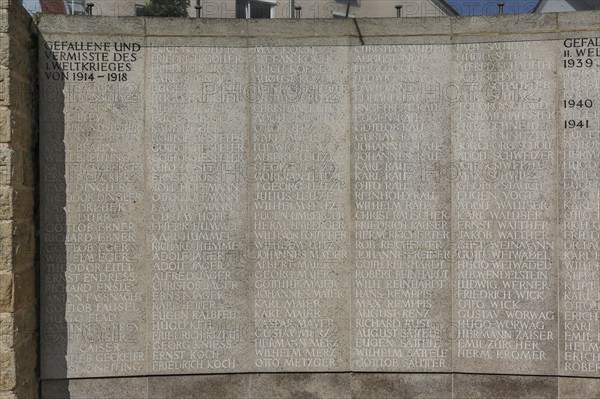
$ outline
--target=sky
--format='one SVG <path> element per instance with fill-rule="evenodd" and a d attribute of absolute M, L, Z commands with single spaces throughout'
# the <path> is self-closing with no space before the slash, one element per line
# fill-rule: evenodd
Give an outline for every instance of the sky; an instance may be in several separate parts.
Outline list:
<path fill-rule="evenodd" d="M 493 14 L 497 14 L 498 10 L 497 4 L 499 0 L 445 0 L 458 11 L 460 15 L 472 15 Z M 536 0 L 504 0 L 505 4 L 504 11 L 506 14 L 527 13 L 531 11 L 538 1 Z M 33 11 L 37 8 L 39 8 L 39 0 L 22 0 L 24 5 L 28 10 Z M 140 3 L 145 3 L 145 0 L 140 0 Z"/>
<path fill-rule="evenodd" d="M 40 7 L 39 4 L 39 0 L 22 0 L 22 3 L 25 9 L 32 13 L 38 12 Z"/>
<path fill-rule="evenodd" d="M 498 8 L 497 4 L 500 0 L 445 0 L 461 15 L 467 16 L 470 15 L 477 15 L 498 14 Z M 537 0 L 503 0 L 505 4 L 504 9 L 504 14 L 528 13 L 533 9 L 538 2 Z"/>

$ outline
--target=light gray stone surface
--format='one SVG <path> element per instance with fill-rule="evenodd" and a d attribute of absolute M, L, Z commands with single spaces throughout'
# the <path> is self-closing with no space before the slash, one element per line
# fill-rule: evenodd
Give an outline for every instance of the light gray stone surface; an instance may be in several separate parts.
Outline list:
<path fill-rule="evenodd" d="M 237 374 L 235 375 L 208 375 L 186 376 L 173 376 L 148 378 L 148 398 L 157 399 L 167 398 L 196 399 L 210 399 L 214 398 L 233 399 L 246 397 L 248 390 L 248 386 L 251 376 L 246 374 Z"/>
<path fill-rule="evenodd" d="M 598 48 L 590 47 L 585 35 L 576 34 L 560 43 L 560 70 L 562 83 L 559 110 L 562 124 L 558 128 L 562 138 L 558 154 L 563 166 L 559 200 L 560 228 L 559 242 L 560 254 L 560 323 L 561 344 L 559 372 L 565 375 L 597 376 L 600 369 L 600 357 L 598 353 L 600 342 L 600 268 L 598 246 L 600 235 L 600 180 L 598 159 L 600 144 L 597 132 L 600 125 L 600 115 L 596 108 L 600 101 L 600 79 L 598 75 L 598 57 L 589 57 L 589 50 L 593 54 Z M 590 67 L 585 66 L 589 61 L 596 64 Z"/>
<path fill-rule="evenodd" d="M 454 53 L 453 80 L 456 86 L 458 101 L 454 102 L 452 115 L 453 207 L 453 244 L 456 254 L 454 261 L 454 320 L 458 333 L 453 352 L 455 370 L 466 372 L 476 369 L 482 372 L 498 372 L 524 374 L 556 374 L 558 338 L 557 293 L 558 266 L 554 258 L 557 227 L 557 210 L 556 185 L 559 178 L 556 157 L 556 61 L 556 42 L 457 43 Z"/>
<path fill-rule="evenodd" d="M 451 343 L 446 333 L 451 327 L 451 261 L 444 256 L 444 249 L 450 246 L 450 183 L 440 174 L 450 161 L 450 109 L 441 96 L 441 88 L 447 86 L 451 77 L 443 69 L 450 63 L 451 51 L 450 46 L 434 45 L 366 45 L 353 48 L 352 56 L 354 101 L 353 105 L 354 187 L 353 193 L 355 229 L 355 251 L 352 337 L 352 368 L 361 371 L 391 370 L 414 371 L 451 371 Z"/>
<path fill-rule="evenodd" d="M 150 234 L 146 239 L 147 258 L 150 262 L 148 311 L 150 332 L 148 344 L 152 361 L 149 370 L 152 374 L 238 371 L 248 369 L 249 365 L 246 331 L 252 318 L 252 309 L 245 306 L 249 293 L 250 270 L 243 257 L 246 245 L 248 192 L 243 173 L 248 161 L 247 113 L 248 107 L 241 89 L 247 86 L 245 49 L 237 47 L 209 47 L 206 41 L 188 41 L 184 47 L 178 41 L 154 39 L 148 42 L 146 71 L 148 94 L 146 110 L 148 169 L 146 188 L 149 195 Z"/>
<path fill-rule="evenodd" d="M 575 19 L 547 15 L 415 20 L 402 25 L 397 21 L 229 21 L 130 19 L 42 17 L 40 22 L 41 146 L 42 375 L 45 379 L 252 372 L 440 372 L 599 376 L 598 342 L 597 191 L 598 72 L 600 40 L 571 42 L 565 39 L 600 36 L 594 24 L 585 33 Z M 125 70 L 77 74 L 82 65 Z M 381 393 L 404 382 L 393 379 L 381 385 Z M 564 105 L 569 100 L 590 100 L 589 106 Z"/>
<path fill-rule="evenodd" d="M 600 380 L 588 378 L 559 378 L 558 384 L 559 390 L 559 397 L 565 399 L 596 399 L 600 398 Z"/>
<path fill-rule="evenodd" d="M 350 97 L 348 83 L 348 47 L 297 46 L 293 47 L 258 46 L 249 49 L 250 85 L 253 95 L 250 112 L 249 187 L 250 193 L 249 209 L 250 229 L 248 239 L 249 269 L 254 271 L 249 280 L 252 287 L 250 300 L 254 302 L 253 326 L 251 333 L 255 357 L 253 370 L 310 371 L 340 371 L 349 369 L 349 337 L 347 333 L 351 315 L 350 288 L 351 270 L 348 266 L 351 254 L 351 217 L 349 155 Z"/>
<path fill-rule="evenodd" d="M 453 376 L 450 374 L 438 374 L 430 373 L 414 374 L 406 373 L 402 374 L 386 373 L 354 373 L 352 377 L 351 385 L 353 398 L 371 399 L 384 399 L 407 398 L 421 399 L 442 398 L 451 398 L 453 390 Z"/>
<path fill-rule="evenodd" d="M 146 332 L 147 280 L 144 239 L 148 233 L 144 221 L 149 216 L 146 207 L 144 133 L 144 52 L 138 38 L 117 36 L 106 38 L 83 35 L 67 41 L 60 35 L 45 35 L 40 45 L 40 162 L 42 170 L 41 187 L 41 260 L 42 268 L 41 291 L 43 311 L 41 319 L 43 377 L 145 374 L 147 365 Z M 89 63 L 85 58 L 71 61 L 69 57 L 79 55 L 97 60 Z M 69 50 L 69 45 L 83 47 L 88 50 Z"/>
<path fill-rule="evenodd" d="M 89 379 L 57 380 L 43 380 L 41 386 L 41 392 L 42 398 L 51 399 L 121 399 L 125 398 L 138 399 L 145 399 L 149 398 L 148 385 L 149 387 L 148 378 L 142 377 L 133 377 L 129 378 Z"/>
<path fill-rule="evenodd" d="M 558 378 L 552 377 L 524 376 L 490 375 L 469 375 L 459 374 L 453 376 L 453 398 L 460 399 L 484 399 L 491 398 L 514 399 L 549 399 L 560 398 L 558 391 Z"/>

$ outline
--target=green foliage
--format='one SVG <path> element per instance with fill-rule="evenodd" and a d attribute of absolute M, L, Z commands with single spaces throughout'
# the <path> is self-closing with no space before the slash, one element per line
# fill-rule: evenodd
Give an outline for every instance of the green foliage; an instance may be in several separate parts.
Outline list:
<path fill-rule="evenodd" d="M 144 7 L 144 16 L 167 17 L 188 17 L 187 9 L 189 5 L 189 0 L 150 0 Z"/>

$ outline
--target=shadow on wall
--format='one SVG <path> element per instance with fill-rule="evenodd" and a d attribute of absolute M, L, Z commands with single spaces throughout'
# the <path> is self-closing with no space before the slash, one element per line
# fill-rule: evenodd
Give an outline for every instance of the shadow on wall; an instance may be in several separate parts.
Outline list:
<path fill-rule="evenodd" d="M 72 251 L 77 248 L 70 248 L 67 236 L 66 206 L 67 184 L 65 157 L 64 74 L 58 62 L 53 60 L 51 48 L 43 37 L 39 35 L 39 123 L 40 135 L 39 146 L 40 186 L 39 195 L 40 257 L 40 337 L 40 372 L 43 386 L 44 379 L 61 379 L 67 377 L 67 350 L 69 342 L 81 339 L 81 334 L 68 328 L 66 317 L 67 297 L 67 250 Z M 43 392 L 43 398 L 69 399 L 68 380 L 60 384 L 52 384 L 53 392 Z"/>

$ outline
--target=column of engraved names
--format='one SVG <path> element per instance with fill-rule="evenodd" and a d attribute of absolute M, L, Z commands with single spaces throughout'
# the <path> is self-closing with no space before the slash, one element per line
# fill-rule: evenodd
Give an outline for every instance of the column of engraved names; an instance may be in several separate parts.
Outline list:
<path fill-rule="evenodd" d="M 356 227 L 352 334 L 353 338 L 352 367 L 358 370 L 442 371 L 450 368 L 450 343 L 443 334 L 450 330 L 451 308 L 450 263 L 446 256 L 450 238 L 450 183 L 440 173 L 449 163 L 449 109 L 442 97 L 443 88 L 447 85 L 447 73 L 434 67 L 450 55 L 448 46 L 420 45 L 405 46 L 385 45 L 355 47 L 353 53 L 354 127 L 354 194 Z"/>
<path fill-rule="evenodd" d="M 259 370 L 338 370 L 346 366 L 342 330 L 346 325 L 348 316 L 347 301 L 348 223 L 347 205 L 348 175 L 345 167 L 348 151 L 347 131 L 345 119 L 346 103 L 345 70 L 335 65 L 335 60 L 346 60 L 347 50 L 343 48 L 281 47 L 257 47 L 251 50 L 253 92 L 251 135 L 251 174 L 252 198 L 250 215 L 252 222 L 251 244 L 254 264 L 254 326 L 255 368 Z"/>
<path fill-rule="evenodd" d="M 455 56 L 457 95 L 454 114 L 453 156 L 457 176 L 454 187 L 453 239 L 455 243 L 455 289 L 454 308 L 457 331 L 455 353 L 456 370 L 471 370 L 476 366 L 483 370 L 531 373 L 553 372 L 556 362 L 556 278 L 556 268 L 554 264 L 556 205 L 555 192 L 556 166 L 555 153 L 554 74 L 555 68 L 552 44 L 510 42 L 496 43 L 457 44 Z"/>
<path fill-rule="evenodd" d="M 600 37 L 595 37 L 566 38 L 561 43 L 562 98 L 557 99 L 562 118 L 557 121 L 561 139 L 561 186 L 559 191 L 561 208 L 560 217 L 562 230 L 560 251 L 561 271 L 560 291 L 561 317 L 560 372 L 572 375 L 600 375 L 600 367 L 600 138 L 598 134 L 600 123 Z"/>
<path fill-rule="evenodd" d="M 153 372 L 181 373 L 190 372 L 228 372 L 243 367 L 241 330 L 244 324 L 245 284 L 246 277 L 241 253 L 245 222 L 245 186 L 242 171 L 245 160 L 245 118 L 239 118 L 245 111 L 242 80 L 245 62 L 242 49 L 207 47 L 170 47 L 156 42 L 149 50 L 148 83 L 150 97 L 147 115 L 149 171 L 148 188 L 151 198 L 149 250 L 150 267 L 149 342 Z"/>
<path fill-rule="evenodd" d="M 122 375 L 145 373 L 145 340 L 143 330 L 145 287 L 140 274 L 143 234 L 138 218 L 143 189 L 144 172 L 141 149 L 142 128 L 127 117 L 132 113 L 140 113 L 142 108 L 141 47 L 138 43 L 98 41 L 53 41 L 48 39 L 43 47 L 42 88 L 45 98 L 41 111 L 42 223 L 42 261 L 43 328 L 51 333 L 50 337 L 43 335 L 44 344 L 42 357 L 47 376 L 57 372 L 70 377 Z M 61 358 L 66 358 L 67 370 L 53 369 L 53 364 L 59 363 Z M 127 71 L 113 74 L 107 70 Z M 65 343 L 67 353 L 61 353 Z"/>

